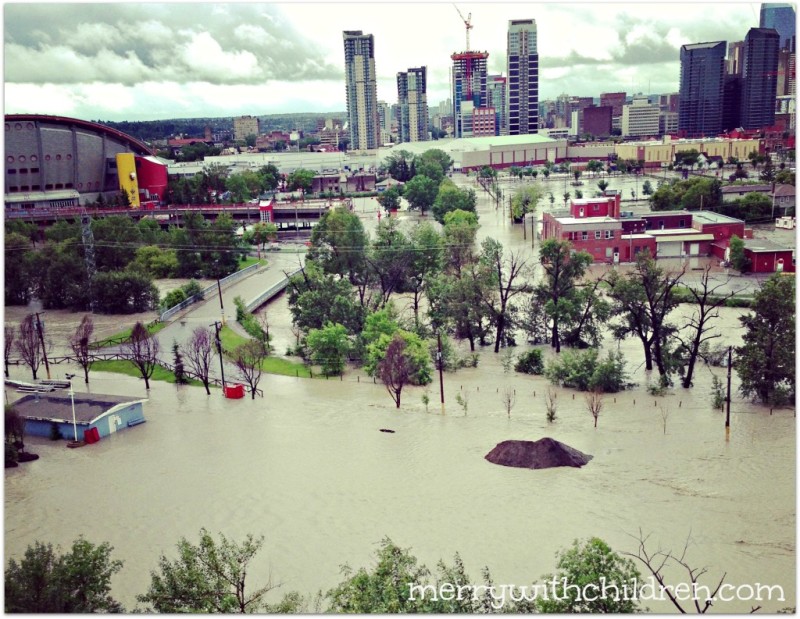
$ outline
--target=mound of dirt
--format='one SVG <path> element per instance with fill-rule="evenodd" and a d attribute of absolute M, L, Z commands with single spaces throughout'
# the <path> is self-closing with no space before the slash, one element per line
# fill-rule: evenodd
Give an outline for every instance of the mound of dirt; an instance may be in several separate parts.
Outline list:
<path fill-rule="evenodd" d="M 576 467 L 581 467 L 589 462 L 593 456 L 581 452 L 556 440 L 546 437 L 537 441 L 510 440 L 501 442 L 485 456 L 486 460 L 498 465 L 522 468 L 539 469 L 565 466 Z"/>

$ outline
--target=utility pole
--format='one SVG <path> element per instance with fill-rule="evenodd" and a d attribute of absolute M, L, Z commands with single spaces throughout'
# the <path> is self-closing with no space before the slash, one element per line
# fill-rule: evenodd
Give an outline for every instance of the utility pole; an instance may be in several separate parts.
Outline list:
<path fill-rule="evenodd" d="M 48 381 L 51 377 L 46 351 L 46 347 L 43 335 L 43 330 L 40 318 L 38 311 L 36 314 L 37 320 L 37 330 L 42 350 L 43 358 L 46 370 Z"/>
<path fill-rule="evenodd" d="M 445 403 L 443 381 L 443 361 L 442 350 L 441 337 L 440 332 L 437 332 L 437 363 L 439 372 L 440 384 L 440 395 L 442 415 L 446 414 L 445 413 Z"/>
<path fill-rule="evenodd" d="M 223 300 L 221 292 L 221 286 L 219 278 L 217 278 L 218 293 L 220 305 L 222 321 L 222 324 L 224 327 L 225 323 L 225 318 L 224 311 Z"/>
<path fill-rule="evenodd" d="M 524 213 L 523 216 L 523 240 L 527 240 L 527 226 L 526 221 L 527 217 L 527 213 Z"/>
<path fill-rule="evenodd" d="M 531 223 L 531 248 L 534 249 L 535 227 L 536 219 L 535 210 L 533 214 L 532 212 Z"/>
<path fill-rule="evenodd" d="M 732 347 L 729 345 L 728 352 L 727 383 L 726 408 L 726 415 L 725 428 L 726 442 L 728 442 L 730 438 L 730 414 L 731 392 L 731 381 L 732 359 Z"/>
<path fill-rule="evenodd" d="M 224 363 L 221 343 L 220 334 L 220 323 L 217 321 L 215 321 L 213 326 L 215 327 L 216 335 L 216 344 L 220 362 L 221 376 L 223 389 L 225 388 Z"/>

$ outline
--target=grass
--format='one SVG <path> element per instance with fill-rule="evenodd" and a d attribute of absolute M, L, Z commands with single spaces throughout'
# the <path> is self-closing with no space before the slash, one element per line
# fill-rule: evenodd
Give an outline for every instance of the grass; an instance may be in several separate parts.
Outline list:
<path fill-rule="evenodd" d="M 91 343 L 91 348 L 101 348 L 117 344 L 121 341 L 130 338 L 133 326 L 123 331 L 121 331 L 101 340 Z M 159 322 L 144 325 L 149 333 L 154 335 L 167 326 L 167 324 L 159 321 Z"/>
<path fill-rule="evenodd" d="M 125 360 L 100 360 L 92 362 L 91 370 L 98 371 L 116 373 L 134 377 L 141 378 L 141 374 L 131 361 Z M 172 371 L 157 365 L 150 380 L 155 381 L 160 381 L 175 384 L 177 379 Z M 193 379 L 189 379 L 188 384 L 192 386 L 203 386 L 199 380 Z"/>
<path fill-rule="evenodd" d="M 254 264 L 266 264 L 267 261 L 264 259 L 259 259 L 256 257 L 247 256 L 240 264 L 237 271 L 243 270 L 248 267 L 252 266 Z"/>
<path fill-rule="evenodd" d="M 311 377 L 311 372 L 304 364 L 291 361 L 284 358 L 271 356 L 266 358 L 262 364 L 262 370 L 267 373 L 274 374 L 292 376 L 298 376 L 307 378 Z M 244 337 L 235 332 L 228 326 L 224 326 L 220 331 L 220 339 L 224 350 L 230 351 L 247 342 L 249 338 Z"/>

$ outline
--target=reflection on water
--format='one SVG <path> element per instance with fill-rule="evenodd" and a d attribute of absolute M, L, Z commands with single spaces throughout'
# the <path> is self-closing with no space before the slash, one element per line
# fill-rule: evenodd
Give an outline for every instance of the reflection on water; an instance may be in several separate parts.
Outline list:
<path fill-rule="evenodd" d="M 193 538 L 201 526 L 238 538 L 249 532 L 266 535 L 265 549 L 253 574 L 271 574 L 286 587 L 308 593 L 336 584 L 340 564 L 365 565 L 385 534 L 430 565 L 459 551 L 475 578 L 483 565 L 491 566 L 496 583 L 525 584 L 554 568 L 554 553 L 576 538 L 599 535 L 618 550 L 635 550 L 632 534 L 651 531 L 654 546 L 679 548 L 691 531 L 690 559 L 715 575 L 727 570 L 729 583 L 780 583 L 787 592 L 787 602 L 764 607 L 772 610 L 794 604 L 795 421 L 791 411 L 770 412 L 743 402 L 734 402 L 731 443 L 724 443 L 723 414 L 709 410 L 710 371 L 701 366 L 694 390 L 679 390 L 657 401 L 670 412 L 665 435 L 659 408 L 643 388 L 609 397 L 596 431 L 579 394 L 561 390 L 557 423 L 547 426 L 542 399 L 545 380 L 504 374 L 498 356 L 484 352 L 480 368 L 445 375 L 446 416 L 439 415 L 438 401 L 427 414 L 421 402 L 422 388 L 407 388 L 399 413 L 381 385 L 268 376 L 262 381 L 265 399 L 230 401 L 190 388 L 155 383 L 145 410 L 149 422 L 77 451 L 39 438 L 29 440 L 42 459 L 6 472 L 5 523 L 6 554 L 17 558 L 35 538 L 67 546 L 77 535 L 111 543 L 126 565 L 114 582 L 115 595 L 132 608 L 161 552 L 170 552 L 181 535 Z M 507 439 L 536 439 L 549 435 L 595 457 L 584 469 L 520 470 L 492 465 L 482 458 L 497 442 Z M 92 390 L 134 395 L 144 392 L 140 380 L 97 373 L 92 377 Z M 517 403 L 508 420 L 499 395 L 506 384 L 517 389 Z M 460 390 L 470 393 L 468 417 L 453 402 Z M 724 610 L 750 610 L 747 602 Z M 431 398 L 436 403 L 439 385 L 432 385 Z M 396 430 L 396 434 L 379 433 L 381 426 Z M 655 601 L 650 609 L 671 610 Z"/>

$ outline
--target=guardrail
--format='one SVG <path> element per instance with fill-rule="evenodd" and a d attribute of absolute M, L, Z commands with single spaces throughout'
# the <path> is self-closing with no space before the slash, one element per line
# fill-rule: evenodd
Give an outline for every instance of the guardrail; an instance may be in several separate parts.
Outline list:
<path fill-rule="evenodd" d="M 177 313 L 190 306 L 196 302 L 204 299 L 206 294 L 213 291 L 217 288 L 217 284 L 215 283 L 204 289 L 199 293 L 166 310 L 160 315 L 159 320 L 163 322 L 169 319 Z M 259 263 L 255 263 L 220 280 L 218 285 L 223 286 L 232 283 L 244 277 L 249 275 L 261 266 Z"/>
<path fill-rule="evenodd" d="M 289 273 L 287 277 L 270 287 L 270 288 L 247 303 L 245 307 L 246 311 L 251 312 L 255 311 L 258 308 L 287 287 L 289 283 L 289 279 L 301 271 L 303 267 L 299 267 Z"/>

